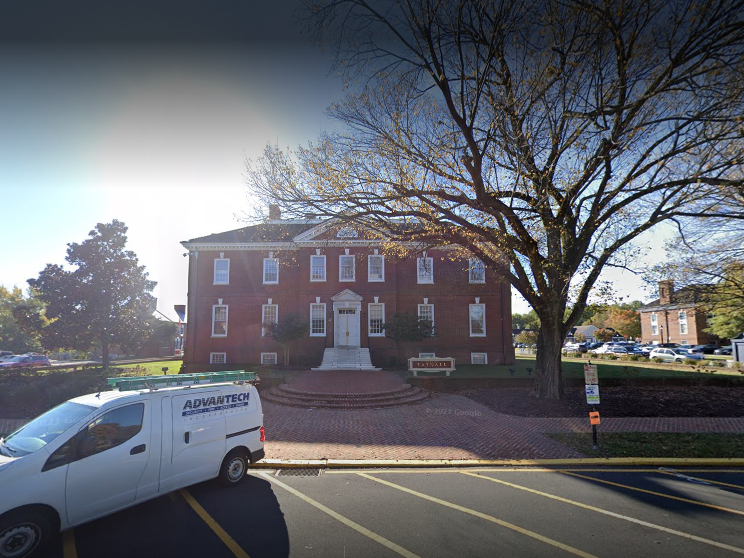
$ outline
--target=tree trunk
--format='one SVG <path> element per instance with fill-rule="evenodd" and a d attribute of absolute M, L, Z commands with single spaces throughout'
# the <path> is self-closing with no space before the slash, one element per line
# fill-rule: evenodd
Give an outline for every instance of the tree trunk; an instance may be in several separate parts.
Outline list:
<path fill-rule="evenodd" d="M 103 368 L 107 368 L 109 365 L 109 344 L 107 339 L 103 338 L 101 340 L 102 364 Z"/>
<path fill-rule="evenodd" d="M 561 359 L 561 352 L 563 341 L 561 332 L 562 328 L 560 323 L 550 324 L 541 318 L 541 325 L 538 335 L 536 354 L 536 372 L 535 391 L 538 398 L 543 399 L 563 399 L 563 389 Z"/>

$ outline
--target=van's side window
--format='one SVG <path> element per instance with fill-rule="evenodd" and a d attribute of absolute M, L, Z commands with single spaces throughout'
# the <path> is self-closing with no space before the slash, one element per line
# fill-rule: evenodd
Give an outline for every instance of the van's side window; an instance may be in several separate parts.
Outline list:
<path fill-rule="evenodd" d="M 144 403 L 138 403 L 112 410 L 99 417 L 82 430 L 78 435 L 78 441 L 76 451 L 76 459 L 81 459 L 107 450 L 122 444 L 136 435 L 142 428 L 144 409 Z"/>

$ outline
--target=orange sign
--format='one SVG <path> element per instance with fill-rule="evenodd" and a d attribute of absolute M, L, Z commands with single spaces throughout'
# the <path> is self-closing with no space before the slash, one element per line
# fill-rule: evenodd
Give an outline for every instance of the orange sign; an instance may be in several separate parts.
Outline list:
<path fill-rule="evenodd" d="M 592 425 L 596 425 L 600 424 L 600 417 L 599 412 L 591 412 L 589 413 L 590 423 Z"/>

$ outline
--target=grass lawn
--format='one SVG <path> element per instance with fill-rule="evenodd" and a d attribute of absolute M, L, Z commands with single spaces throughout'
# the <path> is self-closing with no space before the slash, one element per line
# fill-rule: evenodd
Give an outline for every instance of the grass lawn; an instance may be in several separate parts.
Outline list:
<path fill-rule="evenodd" d="M 547 434 L 550 438 L 569 446 L 589 457 L 638 457 L 703 458 L 740 458 L 744 453 L 744 434 L 678 433 L 646 433 L 638 432 L 616 433 L 603 433 L 598 434 L 599 450 L 592 449 L 592 437 L 590 433 L 584 434 L 575 433 L 567 434 Z"/>
<path fill-rule="evenodd" d="M 114 362 L 104 371 L 112 377 L 123 375 L 138 376 L 160 375 L 167 374 L 178 374 L 182 361 L 173 360 L 162 361 L 132 364 L 117 364 Z M 167 372 L 163 372 L 162 368 L 167 368 Z"/>
<path fill-rule="evenodd" d="M 597 365 L 600 379 L 621 378 L 696 378 L 699 374 L 744 377 L 743 373 L 733 368 L 701 368 L 697 366 L 682 364 L 673 364 L 617 360 L 616 361 L 585 358 L 586 359 L 564 358 L 562 364 L 564 378 L 583 378 L 583 366 L 590 362 Z M 534 355 L 524 355 L 516 354 L 516 362 L 512 365 L 484 365 L 456 364 L 456 370 L 450 373 L 450 377 L 457 378 L 519 378 L 534 377 L 536 365 Z M 424 377 L 432 376 L 437 377 L 445 376 L 444 372 L 418 373 Z"/>

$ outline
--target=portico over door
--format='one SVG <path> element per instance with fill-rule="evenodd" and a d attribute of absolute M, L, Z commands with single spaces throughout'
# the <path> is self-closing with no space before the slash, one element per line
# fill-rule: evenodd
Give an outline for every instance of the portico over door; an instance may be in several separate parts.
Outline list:
<path fill-rule="evenodd" d="M 334 347 L 360 347 L 360 340 L 361 306 L 362 297 L 346 288 L 345 290 L 332 297 L 333 302 L 334 322 Z"/>

